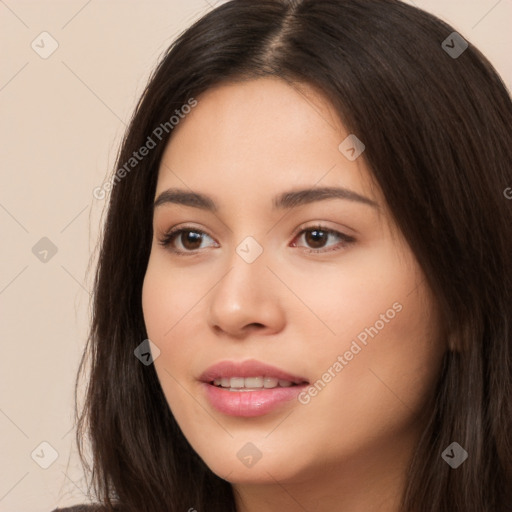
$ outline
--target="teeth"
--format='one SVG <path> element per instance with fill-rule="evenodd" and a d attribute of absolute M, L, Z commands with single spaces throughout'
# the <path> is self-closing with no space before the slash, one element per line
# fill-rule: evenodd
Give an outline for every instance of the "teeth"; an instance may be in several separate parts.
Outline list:
<path fill-rule="evenodd" d="M 264 384 L 263 384 L 265 388 L 273 388 L 277 386 L 279 382 L 278 378 L 266 377 L 264 379 Z"/>
<path fill-rule="evenodd" d="M 289 387 L 293 385 L 292 381 L 283 380 L 271 377 L 255 376 L 257 377 L 249 377 L 245 378 L 241 377 L 236 377 L 226 378 L 228 377 L 216 378 L 213 382 L 213 384 L 218 387 L 229 388 L 232 390 L 239 390 L 243 388 L 248 389 L 269 389 L 279 387 Z"/>
<path fill-rule="evenodd" d="M 233 388 L 241 388 L 246 387 L 245 384 L 245 379 L 241 377 L 232 377 L 230 380 L 230 387 Z"/>
<path fill-rule="evenodd" d="M 263 386 L 263 377 L 250 377 L 244 379 L 244 383 L 246 388 L 262 388 Z"/>

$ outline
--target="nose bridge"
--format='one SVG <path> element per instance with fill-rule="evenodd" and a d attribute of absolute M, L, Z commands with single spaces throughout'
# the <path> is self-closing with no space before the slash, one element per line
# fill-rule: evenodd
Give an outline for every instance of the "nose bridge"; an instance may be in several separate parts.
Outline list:
<path fill-rule="evenodd" d="M 268 286 L 268 276 L 265 274 L 270 274 L 267 265 L 268 261 L 267 254 L 262 244 L 253 235 L 247 235 L 234 248 L 233 253 L 226 259 L 230 269 L 229 274 L 225 276 L 226 285 L 239 299 L 250 300 L 252 296 L 259 296 L 261 301 L 266 294 L 264 288 Z M 241 297 L 237 296 L 241 293 Z"/>

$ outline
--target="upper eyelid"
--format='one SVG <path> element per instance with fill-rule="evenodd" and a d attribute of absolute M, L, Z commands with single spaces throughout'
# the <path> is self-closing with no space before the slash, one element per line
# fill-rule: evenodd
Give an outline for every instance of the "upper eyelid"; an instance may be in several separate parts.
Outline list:
<path fill-rule="evenodd" d="M 354 237 L 360 233 L 355 229 L 339 224 L 343 227 L 330 227 L 326 224 L 333 221 L 321 220 L 309 220 L 301 223 L 294 231 L 295 235 L 300 233 L 301 231 L 320 227 L 327 231 L 337 232 L 343 235 Z M 154 232 L 161 231 L 165 235 L 172 231 L 185 230 L 195 231 L 203 233 L 213 238 L 209 233 L 202 228 L 189 224 L 181 225 L 181 222 L 170 228 L 158 230 L 155 224 L 154 228 Z"/>

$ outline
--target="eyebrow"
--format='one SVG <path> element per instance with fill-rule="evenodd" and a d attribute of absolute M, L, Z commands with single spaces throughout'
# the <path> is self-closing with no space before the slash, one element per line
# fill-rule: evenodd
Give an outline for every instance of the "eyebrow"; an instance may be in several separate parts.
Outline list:
<path fill-rule="evenodd" d="M 314 202 L 331 199 L 342 199 L 357 202 L 371 206 L 378 209 L 379 207 L 378 203 L 368 198 L 348 189 L 339 187 L 317 187 L 313 188 L 294 190 L 282 193 L 274 197 L 272 204 L 274 210 L 290 209 Z M 160 193 L 154 203 L 153 208 L 170 203 L 183 205 L 213 212 L 218 211 L 218 206 L 211 197 L 204 194 L 176 188 L 171 188 Z"/>

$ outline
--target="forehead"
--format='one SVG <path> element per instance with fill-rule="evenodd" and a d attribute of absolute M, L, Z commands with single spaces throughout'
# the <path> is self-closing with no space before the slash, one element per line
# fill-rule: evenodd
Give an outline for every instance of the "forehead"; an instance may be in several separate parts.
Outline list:
<path fill-rule="evenodd" d="M 249 81 L 226 83 L 210 89 L 197 98 L 198 104 L 175 128 L 162 157 L 156 195 L 168 188 L 175 187 L 206 191 L 220 199 L 231 195 L 244 198 L 260 196 L 270 204 L 269 196 L 281 190 L 319 186 L 340 186 L 378 200 L 378 192 L 375 188 L 363 158 L 350 161 L 339 149 L 340 144 L 350 135 L 340 121 L 335 109 L 319 91 L 306 84 L 291 84 L 273 76 Z"/>

